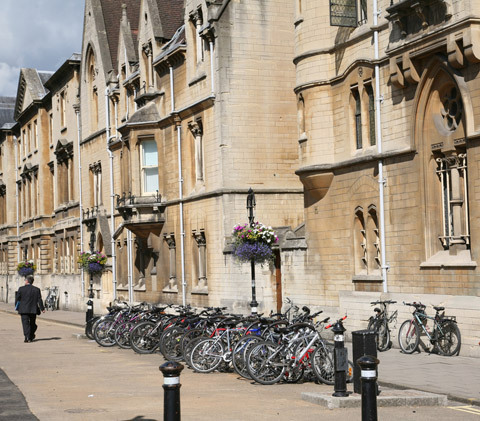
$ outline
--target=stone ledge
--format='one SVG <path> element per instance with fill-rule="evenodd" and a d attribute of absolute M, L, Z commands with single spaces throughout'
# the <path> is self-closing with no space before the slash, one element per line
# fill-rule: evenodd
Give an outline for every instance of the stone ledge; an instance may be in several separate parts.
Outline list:
<path fill-rule="evenodd" d="M 415 406 L 443 406 L 447 405 L 447 396 L 409 389 L 404 390 L 382 389 L 380 394 L 377 398 L 377 407 Z M 361 395 L 353 393 L 344 398 L 338 397 L 333 397 L 331 393 L 322 393 L 304 392 L 302 395 L 302 400 L 323 406 L 329 409 L 346 408 L 352 408 L 361 407 Z"/>

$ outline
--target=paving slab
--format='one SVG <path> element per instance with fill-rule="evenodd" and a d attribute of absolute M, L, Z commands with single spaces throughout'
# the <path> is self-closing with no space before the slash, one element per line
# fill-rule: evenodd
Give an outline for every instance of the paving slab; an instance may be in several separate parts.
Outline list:
<path fill-rule="evenodd" d="M 447 406 L 448 400 L 446 395 L 441 395 L 415 390 L 411 390 L 382 389 L 380 394 L 377 398 L 377 407 L 419 406 Z M 315 404 L 323 406 L 329 409 L 344 408 L 357 408 L 362 406 L 362 398 L 360 394 L 353 393 L 346 397 L 335 397 L 330 393 L 303 392 L 302 399 Z"/>

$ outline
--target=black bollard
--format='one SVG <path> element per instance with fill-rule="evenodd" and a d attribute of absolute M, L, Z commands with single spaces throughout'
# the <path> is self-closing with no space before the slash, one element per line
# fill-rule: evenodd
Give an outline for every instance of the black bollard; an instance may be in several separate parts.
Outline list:
<path fill-rule="evenodd" d="M 334 335 L 334 341 L 335 345 L 334 354 L 335 378 L 334 385 L 334 392 L 332 396 L 339 397 L 348 397 L 346 382 L 346 372 L 348 369 L 348 350 L 344 346 L 344 333 L 346 329 L 344 327 L 341 319 L 339 319 L 332 328 Z"/>
<path fill-rule="evenodd" d="M 93 291 L 93 276 L 91 273 L 90 278 L 89 300 L 87 301 L 86 322 L 85 333 L 86 331 L 87 336 L 89 336 L 87 332 L 88 332 L 92 333 L 94 332 L 91 332 L 92 328 L 92 320 L 94 316 L 94 311 L 93 307 L 94 305 L 93 300 L 94 296 Z"/>
<path fill-rule="evenodd" d="M 379 363 L 378 359 L 368 355 L 359 358 L 356 362 L 361 367 L 362 393 L 362 421 L 377 421 L 377 387 L 376 382 L 377 378 L 376 369 Z"/>
<path fill-rule="evenodd" d="M 180 374 L 184 367 L 182 364 L 176 362 L 168 361 L 159 367 L 159 369 L 162 373 L 164 377 L 164 382 L 163 386 L 164 390 L 164 421 L 181 421 L 180 402 Z"/>

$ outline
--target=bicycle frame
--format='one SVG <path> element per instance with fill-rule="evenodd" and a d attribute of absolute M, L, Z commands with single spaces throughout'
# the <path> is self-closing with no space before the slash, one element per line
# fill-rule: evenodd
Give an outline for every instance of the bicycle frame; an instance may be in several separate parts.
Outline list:
<path fill-rule="evenodd" d="M 432 342 L 436 341 L 438 337 L 438 333 L 443 335 L 443 331 L 439 322 L 439 316 L 437 311 L 436 316 L 428 316 L 426 313 L 415 310 L 413 314 L 414 318 L 417 322 L 417 323 L 421 328 L 423 332 L 427 335 L 428 339 Z M 433 329 L 431 333 L 427 330 L 425 320 L 432 320 L 434 324 Z"/>

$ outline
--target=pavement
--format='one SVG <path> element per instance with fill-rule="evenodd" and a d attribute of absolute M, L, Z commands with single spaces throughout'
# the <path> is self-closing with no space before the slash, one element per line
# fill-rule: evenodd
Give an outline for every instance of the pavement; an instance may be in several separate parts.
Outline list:
<path fill-rule="evenodd" d="M 129 350 L 99 347 L 95 342 L 82 338 L 85 313 L 59 310 L 42 314 L 38 319 L 37 339 L 31 344 L 24 344 L 20 319 L 15 313 L 11 304 L 0 303 L 0 368 L 5 374 L 0 373 L 0 420 L 93 420 L 161 420 L 163 416 L 163 379 L 158 367 L 165 362 L 159 354 L 139 355 Z M 265 420 L 296 420 L 300 417 L 321 418 L 326 420 L 361 419 L 360 408 L 344 408 L 332 410 L 302 399 L 302 395 L 315 393 L 329 395 L 334 391 L 332 387 L 308 382 L 296 384 L 259 385 L 238 377 L 235 373 L 213 373 L 205 375 L 186 369 L 181 374 L 182 420 L 251 420 L 261 418 Z M 384 394 L 388 394 L 391 389 L 411 389 L 446 395 L 450 398 L 446 407 L 378 407 L 379 419 L 400 420 L 479 420 L 480 410 L 476 405 L 480 405 L 480 359 L 457 356 L 445 357 L 424 353 L 404 355 L 396 348 L 379 355 L 379 383 Z M 7 405 L 3 403 L 6 389 L 12 397 Z M 12 400 L 18 404 L 12 412 Z M 25 401 L 28 406 L 29 416 L 25 411 Z"/>

